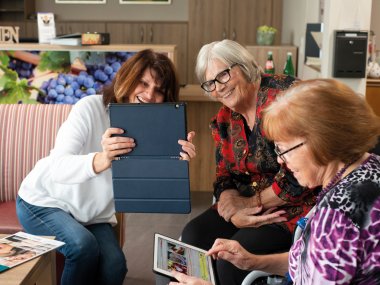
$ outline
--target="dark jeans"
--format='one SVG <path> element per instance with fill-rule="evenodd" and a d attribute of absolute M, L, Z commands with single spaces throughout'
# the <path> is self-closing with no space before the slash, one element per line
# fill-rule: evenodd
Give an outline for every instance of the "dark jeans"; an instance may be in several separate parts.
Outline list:
<path fill-rule="evenodd" d="M 182 233 L 182 241 L 207 250 L 211 248 L 216 238 L 224 238 L 238 241 L 247 251 L 256 254 L 264 254 L 284 252 L 289 250 L 292 243 L 292 234 L 288 231 L 275 224 L 262 226 L 257 228 L 245 228 L 241 229 L 237 228 L 231 223 L 226 221 L 218 214 L 217 210 L 210 208 L 203 213 L 189 222 L 185 227 Z M 220 285 L 231 285 L 235 284 L 240 285 L 243 280 L 249 271 L 240 270 L 232 264 L 223 260 L 216 260 L 216 270 Z"/>
<path fill-rule="evenodd" d="M 16 209 L 19 220 L 26 232 L 37 235 L 54 236 L 58 240 L 66 243 L 57 250 L 65 256 L 65 262 L 64 269 L 61 281 L 61 285 L 86 284 L 122 285 L 127 271 L 125 255 L 119 245 L 111 225 L 107 223 L 103 223 L 84 226 L 78 222 L 69 214 L 62 210 L 57 208 L 39 207 L 30 204 L 18 197 Z"/>

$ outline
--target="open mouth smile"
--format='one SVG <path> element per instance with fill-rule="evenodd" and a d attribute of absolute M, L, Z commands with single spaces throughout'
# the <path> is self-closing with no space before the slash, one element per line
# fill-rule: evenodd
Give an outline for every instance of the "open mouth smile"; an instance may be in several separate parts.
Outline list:
<path fill-rule="evenodd" d="M 136 96 L 136 98 L 139 104 L 141 104 L 148 103 L 146 102 L 138 96 Z"/>
<path fill-rule="evenodd" d="M 233 89 L 229 91 L 224 95 L 220 97 L 223 99 L 226 99 L 227 98 L 233 93 L 234 89 Z"/>

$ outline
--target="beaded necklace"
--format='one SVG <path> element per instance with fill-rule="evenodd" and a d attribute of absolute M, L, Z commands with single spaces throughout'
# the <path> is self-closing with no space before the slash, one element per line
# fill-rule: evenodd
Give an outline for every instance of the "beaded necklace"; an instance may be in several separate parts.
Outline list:
<path fill-rule="evenodd" d="M 327 187 L 322 188 L 322 189 L 318 195 L 317 199 L 317 203 L 318 205 L 323 198 L 341 179 L 344 173 L 355 161 L 356 160 L 353 160 L 343 166 L 330 181 L 326 186 Z"/>

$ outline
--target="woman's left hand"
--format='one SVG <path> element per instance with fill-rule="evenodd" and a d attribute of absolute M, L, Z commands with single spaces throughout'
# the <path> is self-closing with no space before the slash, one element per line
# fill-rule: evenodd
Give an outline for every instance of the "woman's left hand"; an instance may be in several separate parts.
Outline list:
<path fill-rule="evenodd" d="M 189 161 L 196 156 L 196 151 L 195 146 L 192 142 L 193 139 L 195 135 L 195 133 L 194 131 L 190 131 L 187 136 L 187 140 L 178 140 L 178 142 L 182 147 L 183 152 L 180 152 L 180 155 L 183 160 L 187 160 Z"/>
<path fill-rule="evenodd" d="M 173 277 L 179 282 L 170 282 L 169 285 L 174 285 L 178 284 L 183 285 L 181 284 L 194 285 L 212 285 L 211 283 L 203 280 L 199 278 L 186 275 L 185 274 L 174 271 L 172 271 Z"/>
<path fill-rule="evenodd" d="M 263 225 L 268 224 L 283 222 L 288 219 L 282 215 L 286 212 L 282 210 L 275 211 L 276 208 L 271 208 L 262 213 L 262 206 L 258 207 L 246 208 L 239 211 L 231 217 L 231 221 L 235 226 L 239 228 L 254 227 L 259 227 Z"/>

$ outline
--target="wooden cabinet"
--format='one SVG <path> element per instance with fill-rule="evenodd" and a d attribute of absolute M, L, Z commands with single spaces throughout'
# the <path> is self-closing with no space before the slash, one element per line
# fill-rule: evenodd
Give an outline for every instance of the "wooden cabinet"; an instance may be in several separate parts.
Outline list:
<path fill-rule="evenodd" d="M 19 27 L 19 38 L 27 37 L 26 25 L 25 21 L 1 21 L 0 24 L 0 26 L 6 26 Z"/>
<path fill-rule="evenodd" d="M 19 27 L 19 39 L 23 39 L 27 38 L 29 39 L 33 38 L 34 39 L 38 39 L 38 34 L 37 23 L 34 19 L 34 21 L 30 20 L 26 20 L 22 21 L 2 21 L 0 22 L 0 26 L 8 26 Z"/>
<path fill-rule="evenodd" d="M 35 19 L 35 1 L 33 0 L 0 0 L 0 21 L 13 21 L 11 22 L 31 19 Z"/>
<path fill-rule="evenodd" d="M 372 108 L 376 114 L 376 115 L 380 117 L 380 79 L 367 79 L 366 90 L 366 99 L 368 103 Z"/>
<path fill-rule="evenodd" d="M 212 137 L 209 125 L 212 117 L 216 115 L 221 106 L 221 103 L 212 101 L 207 102 L 201 101 L 202 102 L 187 101 L 187 128 L 189 131 L 193 130 L 197 133 L 193 141 L 197 150 L 197 154 L 195 158 L 190 161 L 190 186 L 192 191 L 204 191 L 213 192 L 213 183 L 216 177 L 215 174 L 216 169 L 215 158 L 215 143 Z"/>
<path fill-rule="evenodd" d="M 30 39 L 34 39 L 38 40 L 38 30 L 37 21 L 35 20 L 33 21 L 28 21 L 25 23 L 25 27 L 26 37 Z"/>
<path fill-rule="evenodd" d="M 200 191 L 213 192 L 213 183 L 215 180 L 215 172 L 216 168 L 215 159 L 215 143 L 212 137 L 209 125 L 211 118 L 215 116 L 222 105 L 221 103 L 212 99 L 206 95 L 199 85 L 185 85 L 187 86 L 180 89 L 180 101 L 185 101 L 187 104 L 187 130 L 196 132 L 193 142 L 197 150 L 197 156 L 191 160 L 189 172 L 190 172 L 190 186 L 192 191 Z"/>
<path fill-rule="evenodd" d="M 106 32 L 110 34 L 110 43 L 113 44 L 120 44 L 124 42 L 124 30 L 123 32 L 124 27 L 124 23 L 112 22 L 108 22 L 110 23 L 106 23 Z"/>
<path fill-rule="evenodd" d="M 188 83 L 198 83 L 194 73 L 196 57 L 202 45 L 210 42 L 227 38 L 237 41 L 243 45 L 252 45 L 256 44 L 256 31 L 258 26 L 265 25 L 275 26 L 279 31 L 276 37 L 275 43 L 279 43 L 281 38 L 282 6 L 282 0 L 189 0 L 189 18 L 188 73 Z"/>
<path fill-rule="evenodd" d="M 229 25 L 229 0 L 189 0 L 189 22 L 188 53 L 188 77 L 187 84 L 197 84 L 198 82 L 195 75 L 195 67 L 197 55 L 202 45 L 213 41 L 220 40 L 227 37 Z"/>
<path fill-rule="evenodd" d="M 292 52 L 292 59 L 296 74 L 297 74 L 297 60 L 298 56 L 297 54 L 298 48 L 294 46 L 246 46 L 247 50 L 253 55 L 259 65 L 264 69 L 267 58 L 268 51 L 272 51 L 273 55 L 274 63 L 275 67 L 275 71 L 277 74 L 281 74 L 283 70 L 287 57 L 287 52 Z"/>
<path fill-rule="evenodd" d="M 229 38 L 238 42 L 244 45 L 252 45 L 256 44 L 256 31 L 258 26 L 265 25 L 276 27 L 279 31 L 276 36 L 275 43 L 279 44 L 281 37 L 282 13 L 282 1 L 274 0 L 230 0 L 230 13 L 229 34 Z"/>
<path fill-rule="evenodd" d="M 36 20 L 35 1 L 33 0 L 0 0 L 0 26 L 19 26 L 19 38 L 37 38 L 38 36 Z"/>
<path fill-rule="evenodd" d="M 87 22 L 56 22 L 56 34 L 59 35 L 76 33 L 95 32 L 105 32 L 106 30 L 106 24 L 103 22 L 89 22 L 85 21 Z"/>
<path fill-rule="evenodd" d="M 144 22 L 124 22 L 116 23 L 110 22 L 106 24 L 106 31 L 110 34 L 111 44 L 118 44 L 122 43 L 127 44 L 173 44 L 177 45 L 177 67 L 179 72 L 180 82 L 185 85 L 187 77 L 187 23 L 182 23 L 152 22 L 148 23 Z"/>
<path fill-rule="evenodd" d="M 186 84 L 187 80 L 187 52 L 188 48 L 187 43 L 187 23 L 155 23 L 148 26 L 148 32 L 150 44 L 175 44 L 177 47 L 177 56 L 178 54 L 177 63 L 177 67 L 179 78 L 181 84 Z"/>
<path fill-rule="evenodd" d="M 106 24 L 102 22 L 59 22 L 59 21 L 55 23 L 56 29 L 56 34 L 59 35 L 76 33 L 95 32 L 106 32 Z M 1 21 L 0 25 L 4 26 L 8 25 L 13 26 L 20 26 L 19 35 L 20 38 L 34 38 L 38 39 L 38 28 L 37 21 L 26 20 L 24 21 Z"/>

